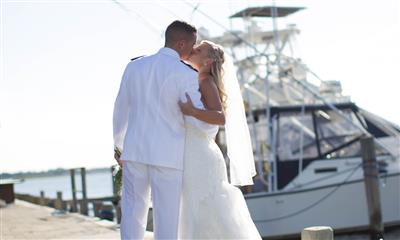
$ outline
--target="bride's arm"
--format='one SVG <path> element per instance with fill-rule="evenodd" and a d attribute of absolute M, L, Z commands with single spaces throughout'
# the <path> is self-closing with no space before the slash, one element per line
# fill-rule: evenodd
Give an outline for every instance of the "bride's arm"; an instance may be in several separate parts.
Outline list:
<path fill-rule="evenodd" d="M 220 125 L 225 125 L 225 116 L 222 105 L 219 95 L 217 87 L 212 79 L 204 79 L 200 85 L 200 90 L 204 100 L 204 104 L 206 108 L 205 110 L 194 107 L 191 101 L 190 96 L 186 94 L 187 102 L 185 103 L 179 102 L 180 107 L 183 113 L 186 115 L 192 116 L 200 120 L 211 124 Z"/>

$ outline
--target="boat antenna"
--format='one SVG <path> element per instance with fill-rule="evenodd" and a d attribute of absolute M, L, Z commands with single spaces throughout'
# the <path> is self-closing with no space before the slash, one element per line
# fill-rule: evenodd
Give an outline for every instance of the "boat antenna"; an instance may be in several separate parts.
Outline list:
<path fill-rule="evenodd" d="M 256 47 L 245 39 L 241 37 L 236 33 L 232 31 L 226 27 L 222 24 L 217 21 L 212 17 L 197 7 L 196 12 L 200 13 L 201 14 L 217 25 L 223 29 L 228 33 L 235 37 L 241 41 L 246 45 L 251 48 L 257 53 L 263 55 Z M 192 8 L 196 8 L 196 6 L 186 0 L 181 0 L 185 3 Z"/>
<path fill-rule="evenodd" d="M 276 59 L 278 70 L 280 71 L 281 68 L 280 63 L 280 55 L 281 53 L 279 43 L 278 26 L 277 24 L 278 10 L 276 6 L 275 0 L 272 0 L 272 6 L 270 10 L 272 19 L 273 27 L 274 45 L 276 53 Z"/>

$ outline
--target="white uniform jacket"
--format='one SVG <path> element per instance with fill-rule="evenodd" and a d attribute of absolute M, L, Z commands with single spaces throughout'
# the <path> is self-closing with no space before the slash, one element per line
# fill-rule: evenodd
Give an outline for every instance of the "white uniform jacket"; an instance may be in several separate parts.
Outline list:
<path fill-rule="evenodd" d="M 199 88 L 197 72 L 182 63 L 177 52 L 169 48 L 161 48 L 158 53 L 132 61 L 128 64 L 123 75 L 118 95 L 114 107 L 113 124 L 114 142 L 115 146 L 122 150 L 121 160 L 138 162 L 151 165 L 174 168 L 182 170 L 185 138 L 185 121 L 207 132 L 213 130 L 214 126 L 208 124 L 191 117 L 184 116 L 181 112 L 178 104 L 178 100 L 186 101 L 185 92 L 190 95 L 194 105 L 199 108 L 203 108 Z"/>

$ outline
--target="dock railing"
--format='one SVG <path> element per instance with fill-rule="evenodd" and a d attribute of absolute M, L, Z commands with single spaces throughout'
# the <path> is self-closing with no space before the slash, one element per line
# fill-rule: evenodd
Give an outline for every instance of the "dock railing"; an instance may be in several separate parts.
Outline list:
<path fill-rule="evenodd" d="M 57 192 L 57 198 L 52 198 L 46 197 L 45 191 L 40 191 L 40 196 L 34 196 L 27 194 L 20 194 L 16 193 L 16 198 L 36 204 L 54 208 L 60 211 L 73 212 L 78 212 L 84 215 L 89 215 L 89 205 L 92 205 L 93 215 L 96 217 L 113 221 L 116 217 L 116 221 L 119 225 L 121 217 L 121 212 L 119 204 L 119 200 L 120 198 L 118 194 L 115 190 L 114 181 L 112 177 L 113 189 L 112 196 L 93 198 L 87 198 L 86 172 L 86 168 L 74 168 L 70 170 L 72 200 L 63 200 L 63 193 L 60 191 Z M 76 175 L 79 171 L 81 179 L 81 188 L 77 190 L 76 181 Z M 111 166 L 111 177 L 114 169 Z M 79 193 L 81 193 L 81 198 L 77 197 Z M 107 202 L 111 202 L 113 204 L 107 204 Z"/>

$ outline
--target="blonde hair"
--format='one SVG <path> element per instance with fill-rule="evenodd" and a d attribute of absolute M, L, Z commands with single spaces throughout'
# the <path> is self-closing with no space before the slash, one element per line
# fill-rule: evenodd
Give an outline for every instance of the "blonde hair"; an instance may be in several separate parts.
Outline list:
<path fill-rule="evenodd" d="M 226 106 L 227 96 L 225 90 L 223 79 L 224 70 L 223 68 L 223 64 L 225 60 L 223 47 L 210 41 L 204 40 L 201 42 L 210 45 L 209 52 L 209 56 L 213 61 L 211 65 L 211 74 L 217 87 L 224 112 L 226 110 Z"/>

